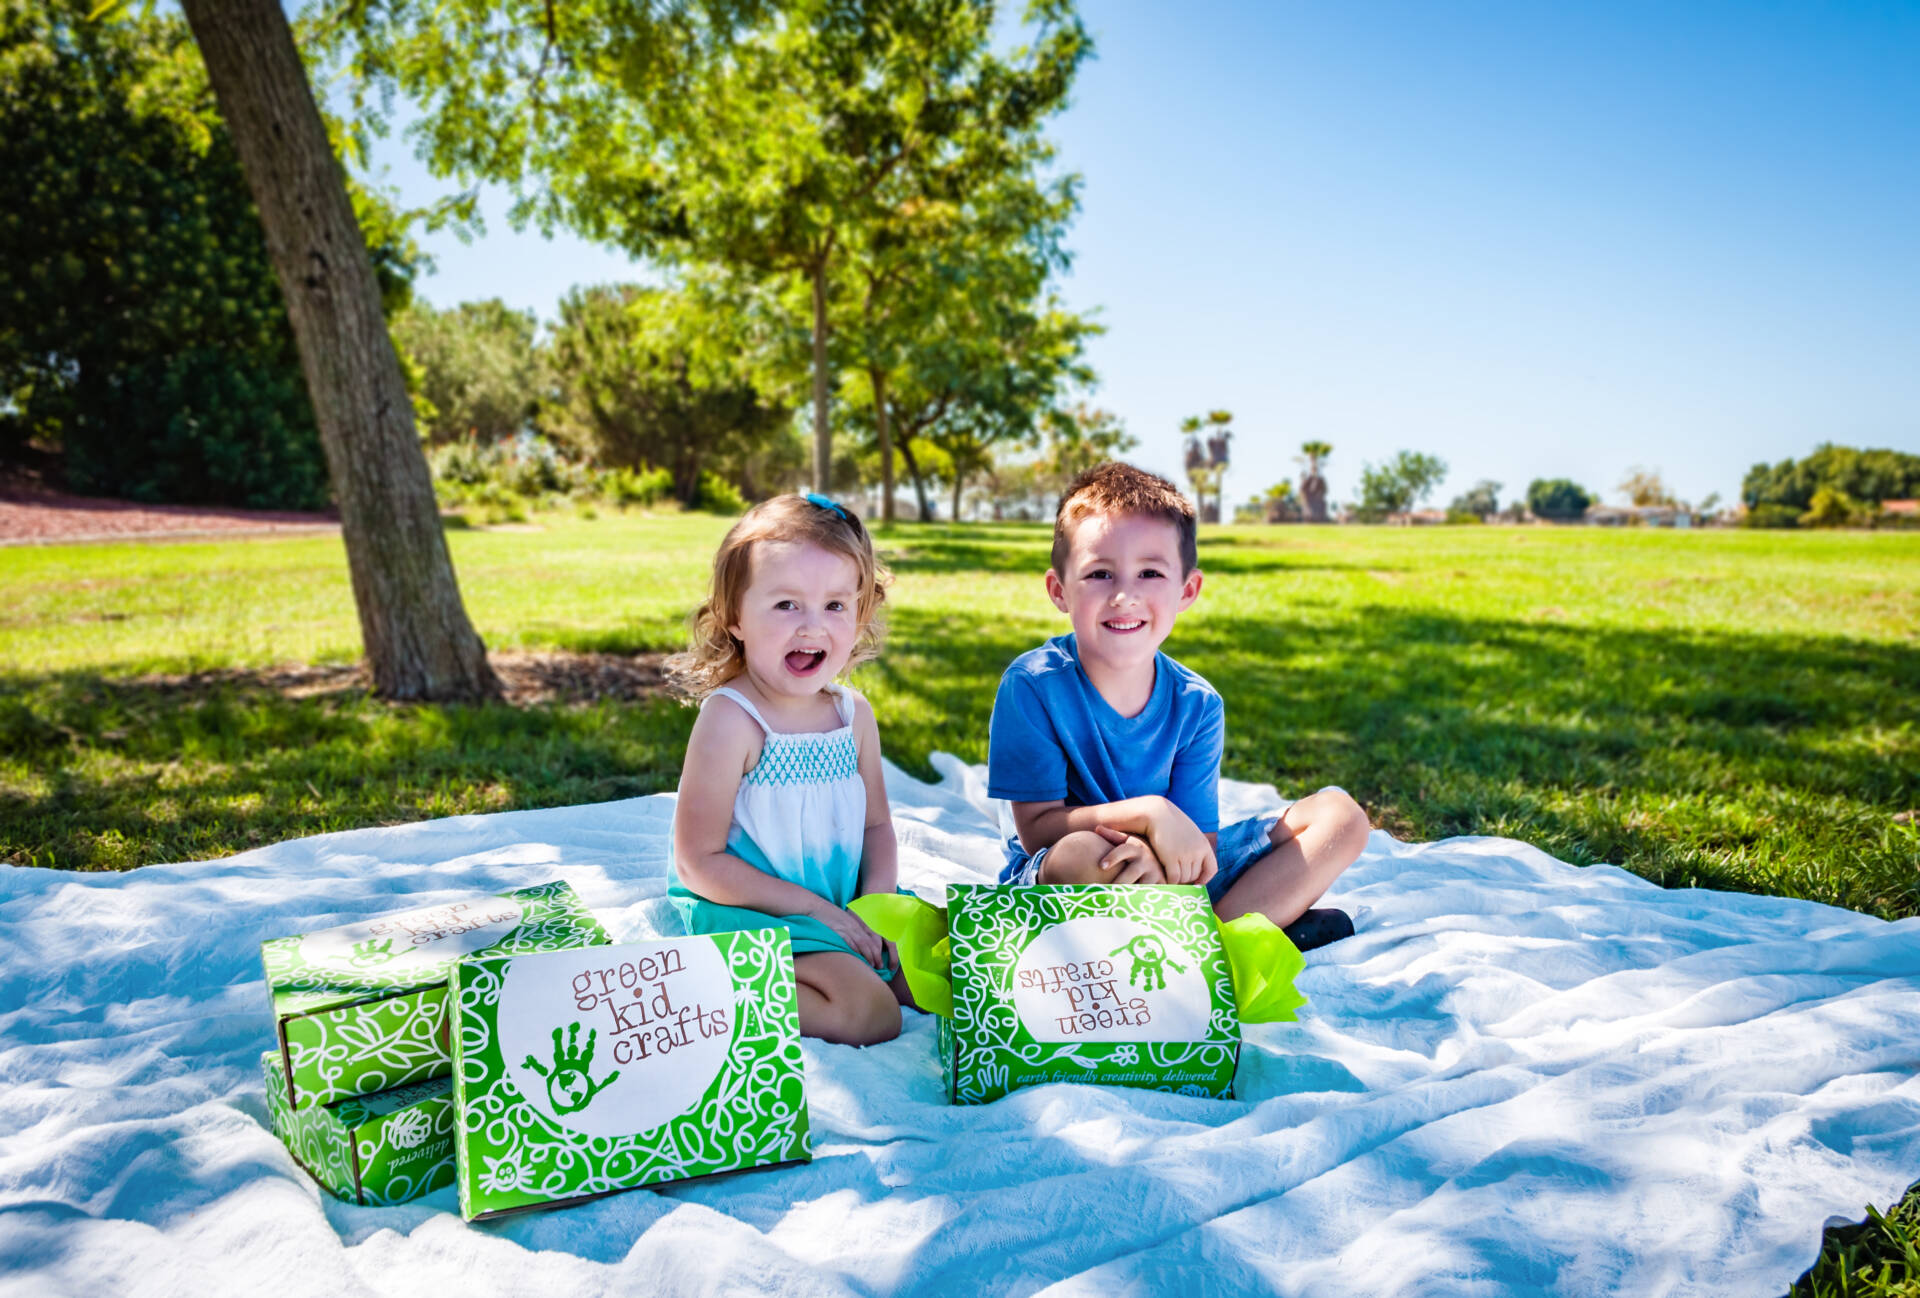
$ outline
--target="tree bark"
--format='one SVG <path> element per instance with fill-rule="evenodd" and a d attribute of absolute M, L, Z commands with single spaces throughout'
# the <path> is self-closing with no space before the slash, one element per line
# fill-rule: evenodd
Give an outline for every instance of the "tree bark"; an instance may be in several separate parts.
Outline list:
<path fill-rule="evenodd" d="M 811 270 L 813 317 L 812 344 L 812 393 L 814 424 L 813 491 L 823 494 L 830 494 L 831 452 L 831 435 L 829 425 L 827 359 L 828 326 L 826 304 L 826 263 L 824 255 Z"/>
<path fill-rule="evenodd" d="M 895 485 L 889 411 L 887 402 L 885 371 L 875 366 L 870 371 L 878 434 L 882 484 L 881 519 L 883 524 L 890 525 L 895 521 L 893 496 Z"/>
<path fill-rule="evenodd" d="M 956 468 L 954 475 L 952 507 L 950 515 L 950 521 L 956 523 L 960 522 L 963 490 L 966 476 Z"/>
<path fill-rule="evenodd" d="M 343 537 L 366 652 L 377 692 L 389 698 L 435 700 L 498 698 L 501 691 L 460 597 L 400 366 L 383 317 L 373 267 L 283 11 L 275 0 L 184 0 L 183 6 L 261 217 L 266 242 L 286 303 L 341 516 Z"/>
<path fill-rule="evenodd" d="M 932 521 L 931 505 L 923 477 L 911 452 L 911 438 L 901 441 L 900 450 L 914 487 L 918 505 L 919 521 L 923 523 Z"/>

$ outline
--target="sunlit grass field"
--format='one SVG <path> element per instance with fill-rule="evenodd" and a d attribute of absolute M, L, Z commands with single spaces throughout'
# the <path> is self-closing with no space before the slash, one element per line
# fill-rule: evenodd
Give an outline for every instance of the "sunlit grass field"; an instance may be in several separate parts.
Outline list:
<path fill-rule="evenodd" d="M 1920 744 L 1920 535 L 1606 531 L 1577 528 L 1285 528 L 1206 529 L 1202 539 L 1203 593 L 1166 648 L 1214 681 L 1229 705 L 1225 775 L 1274 783 L 1287 795 L 1340 783 L 1396 835 L 1509 834 L 1575 863 L 1613 861 L 1656 881 L 1806 897 L 1897 919 L 1920 912 Z M 0 861 L 94 870 L 209 857 L 297 835 L 435 816 L 626 797 L 673 787 L 692 713 L 670 700 L 563 702 L 530 708 L 390 706 L 348 689 L 291 697 L 246 670 L 354 661 L 360 642 L 338 537 L 0 549 Z M 1050 534 L 1042 526 L 898 527 L 880 538 L 894 574 L 887 653 L 855 678 L 873 700 L 890 757 L 921 776 L 938 749 L 982 762 L 995 682 L 1013 656 L 1066 628 L 1041 591 Z M 697 515 L 550 518 L 540 531 L 455 531 L 449 536 L 469 610 L 491 648 L 641 653 L 675 649 L 726 520 Z M 1888 1224 L 1836 1233 L 1801 1293 L 1895 1295 L 1920 1284 L 1920 1196 L 1910 1195 Z"/>
<path fill-rule="evenodd" d="M 1201 547 L 1207 585 L 1167 648 L 1215 682 L 1229 702 L 1226 774 L 1296 792 L 1338 782 L 1402 837 L 1491 832 L 1526 838 L 1573 862 L 1614 861 L 1656 880 L 1804 896 L 1893 917 L 1920 913 L 1920 828 L 1894 818 L 1920 804 L 1920 536 L 1514 528 L 1289 528 L 1209 529 Z M 239 680 L 183 687 L 169 678 L 224 669 L 353 661 L 359 637 L 338 538 L 10 549 L 0 562 L 0 859 L 93 869 L 208 856 L 295 834 L 443 814 L 624 796 L 672 787 L 691 714 L 670 701 L 533 708 L 390 708 L 349 692 L 295 700 Z M 874 700 L 889 756 L 923 775 L 935 749 L 982 761 L 994 684 L 1011 657 L 1065 627 L 1040 589 L 1049 534 L 1039 526 L 901 527 L 881 539 L 895 573 L 888 652 L 857 679 Z M 673 516 L 552 520 L 543 531 L 454 532 L 450 538 L 470 611 L 491 647 L 629 652 L 675 649 L 725 519 Z"/>

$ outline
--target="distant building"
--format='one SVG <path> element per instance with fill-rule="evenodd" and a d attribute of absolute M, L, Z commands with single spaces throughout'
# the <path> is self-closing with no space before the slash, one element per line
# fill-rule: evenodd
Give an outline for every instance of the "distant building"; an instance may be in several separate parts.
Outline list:
<path fill-rule="evenodd" d="M 1675 505 L 1625 506 L 1593 505 L 1585 512 L 1584 523 L 1596 526 L 1620 526 L 1641 525 L 1657 527 L 1689 528 L 1695 525 L 1696 519 L 1691 510 Z"/>
<path fill-rule="evenodd" d="M 1905 499 L 1901 500 L 1885 500 L 1880 503 L 1880 512 L 1904 520 L 1920 520 L 1920 500 Z"/>

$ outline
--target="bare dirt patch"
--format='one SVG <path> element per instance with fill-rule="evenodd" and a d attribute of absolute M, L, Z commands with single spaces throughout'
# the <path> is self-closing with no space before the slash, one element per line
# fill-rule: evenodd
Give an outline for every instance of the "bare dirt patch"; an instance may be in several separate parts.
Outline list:
<path fill-rule="evenodd" d="M 494 652 L 488 657 L 505 690 L 507 702 L 515 706 L 584 705 L 607 700 L 640 701 L 663 696 L 666 692 L 663 664 L 666 654 L 632 654 L 549 652 Z M 128 684 L 167 692 L 198 693 L 221 687 L 268 690 L 292 699 L 363 694 L 372 689 L 372 676 L 364 664 L 329 666 L 292 665 L 265 669 L 224 669 L 186 674 L 159 674 L 132 678 Z"/>
<path fill-rule="evenodd" d="M 159 505 L 73 495 L 16 479 L 0 479 L 0 545 L 77 543 L 87 541 L 188 539 L 196 537 L 320 533 L 338 530 L 338 518 L 330 514 L 178 505 Z"/>

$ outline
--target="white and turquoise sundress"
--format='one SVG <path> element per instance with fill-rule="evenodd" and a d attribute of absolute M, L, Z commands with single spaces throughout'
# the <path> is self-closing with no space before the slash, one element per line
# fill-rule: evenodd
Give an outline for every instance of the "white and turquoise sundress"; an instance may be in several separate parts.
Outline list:
<path fill-rule="evenodd" d="M 858 895 L 867 805 L 866 789 L 858 768 L 858 750 L 853 724 L 855 695 L 843 685 L 829 684 L 841 727 L 827 732 L 790 733 L 775 731 L 750 701 L 732 688 L 718 687 L 701 706 L 723 695 L 741 707 L 761 728 L 765 737 L 758 763 L 743 776 L 735 800 L 726 851 L 776 877 L 798 885 L 844 908 Z M 795 955 L 832 950 L 858 955 L 826 925 L 807 915 L 772 916 L 761 911 L 715 903 L 686 888 L 671 869 L 669 896 L 689 935 L 781 926 L 789 928 Z"/>

